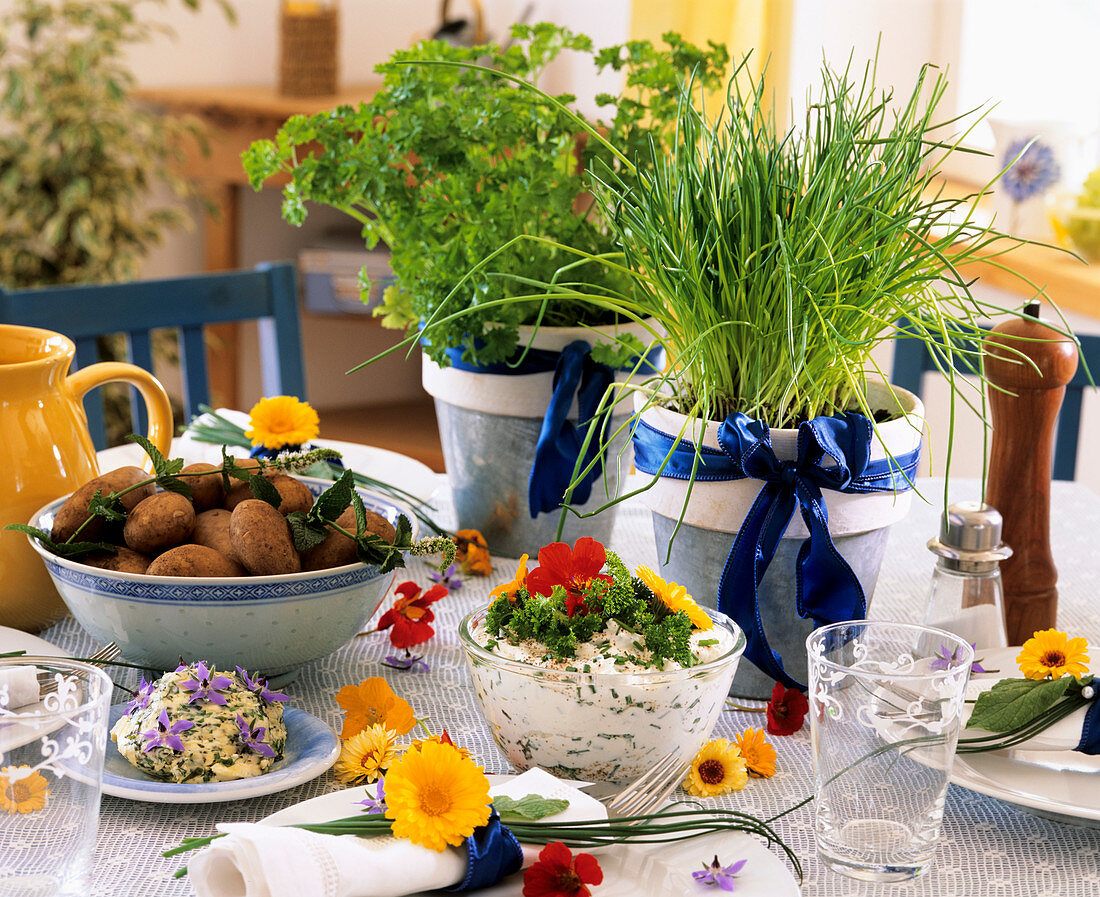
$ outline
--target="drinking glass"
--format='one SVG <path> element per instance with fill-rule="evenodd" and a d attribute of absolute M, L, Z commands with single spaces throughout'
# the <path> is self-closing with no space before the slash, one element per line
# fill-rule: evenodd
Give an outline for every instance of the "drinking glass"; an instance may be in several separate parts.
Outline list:
<path fill-rule="evenodd" d="M 24 657 L 0 661 L 0 897 L 47 897 L 90 894 L 91 864 L 97 829 L 112 682 L 102 670 L 87 663 L 47 657 Z"/>
<path fill-rule="evenodd" d="M 882 882 L 903 881 L 927 872 L 940 836 L 944 802 L 956 746 L 973 652 L 969 643 L 946 631 L 923 626 L 877 621 L 853 621 L 818 628 L 807 639 L 811 733 L 815 783 L 815 835 L 819 857 L 831 869 L 853 878 Z"/>

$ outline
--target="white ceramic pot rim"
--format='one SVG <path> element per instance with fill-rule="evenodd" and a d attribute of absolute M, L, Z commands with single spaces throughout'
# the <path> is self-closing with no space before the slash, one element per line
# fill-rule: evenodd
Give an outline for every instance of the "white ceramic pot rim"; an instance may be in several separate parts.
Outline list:
<path fill-rule="evenodd" d="M 695 481 L 684 518 L 684 523 L 711 530 L 736 533 L 760 490 L 761 482 L 751 479 L 715 482 Z M 900 418 L 874 425 L 870 459 L 878 460 L 911 452 L 920 445 L 924 421 L 924 406 L 916 395 L 880 381 L 871 381 L 866 388 L 871 407 L 895 407 L 904 413 Z M 889 526 L 906 515 L 911 501 L 912 492 L 859 494 L 825 491 L 830 531 L 833 535 L 853 535 Z M 657 482 L 640 495 L 654 513 L 678 520 L 687 500 L 688 481 L 659 476 Z M 697 442 L 702 422 L 658 406 L 652 406 L 641 413 L 642 420 L 659 430 L 675 435 L 686 424 L 685 437 Z M 793 460 L 797 453 L 797 429 L 771 429 L 773 449 L 780 460 Z M 800 514 L 795 513 L 789 525 L 784 538 L 804 539 L 809 535 Z M 719 422 L 707 422 L 701 444 L 717 450 Z"/>
<path fill-rule="evenodd" d="M 480 373 L 439 366 L 424 354 L 422 369 L 422 382 L 425 389 L 434 398 L 460 408 L 494 415 L 542 419 L 553 392 L 553 371 L 518 375 Z M 577 339 L 596 342 L 600 335 L 615 336 L 633 334 L 647 344 L 652 338 L 649 328 L 655 325 L 651 319 L 645 323 L 634 322 L 586 327 L 540 327 L 537 332 L 529 325 L 518 328 L 521 345 L 530 340 L 532 348 L 550 351 L 560 351 Z M 617 382 L 626 382 L 630 372 L 620 371 L 616 375 Z M 575 419 L 577 412 L 575 403 L 569 415 Z"/>

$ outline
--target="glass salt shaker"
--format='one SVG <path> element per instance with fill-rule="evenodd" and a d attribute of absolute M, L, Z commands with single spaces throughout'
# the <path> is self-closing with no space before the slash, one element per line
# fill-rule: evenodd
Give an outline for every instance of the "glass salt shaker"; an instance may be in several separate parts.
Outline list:
<path fill-rule="evenodd" d="M 1002 580 L 998 563 L 1012 554 L 1012 549 L 1001 542 L 1002 518 L 996 509 L 982 502 L 966 501 L 950 504 L 941 517 L 940 535 L 927 543 L 929 549 L 939 556 L 932 578 L 930 591 L 923 623 L 953 632 L 979 648 L 1007 647 Z"/>

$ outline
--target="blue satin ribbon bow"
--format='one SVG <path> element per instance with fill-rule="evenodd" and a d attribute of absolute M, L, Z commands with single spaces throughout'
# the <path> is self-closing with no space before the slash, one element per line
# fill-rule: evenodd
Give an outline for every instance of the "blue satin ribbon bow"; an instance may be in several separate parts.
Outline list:
<path fill-rule="evenodd" d="M 477 829 L 464 842 L 467 853 L 467 870 L 462 882 L 444 890 L 451 891 L 467 891 L 488 887 L 519 870 L 522 865 L 522 849 L 514 834 L 500 822 L 499 816 L 494 807 L 487 823 Z"/>
<path fill-rule="evenodd" d="M 1100 697 L 1094 697 L 1085 717 L 1081 740 L 1074 750 L 1090 755 L 1100 754 Z"/>
<path fill-rule="evenodd" d="M 796 575 L 796 610 L 801 618 L 812 618 L 816 626 L 865 617 L 866 599 L 859 580 L 834 545 L 828 530 L 828 513 L 821 489 L 852 493 L 905 491 L 916 470 L 920 449 L 895 458 L 870 461 L 872 425 L 865 415 L 849 412 L 837 417 L 819 417 L 798 426 L 796 460 L 780 461 L 773 452 L 768 425 L 738 412 L 729 416 L 718 429 L 720 451 L 702 446 L 695 479 L 709 481 L 754 478 L 764 483 L 739 530 L 725 564 L 719 584 L 718 607 L 745 631 L 747 639 L 745 656 L 763 672 L 788 687 L 806 688 L 785 671 L 781 656 L 770 647 L 760 617 L 757 590 L 797 506 L 810 534 L 798 552 Z M 673 450 L 674 438 L 643 422 L 634 431 L 635 465 L 642 472 L 689 480 L 696 455 L 695 445 L 683 439 Z"/>
<path fill-rule="evenodd" d="M 544 415 L 529 479 L 528 495 L 530 517 L 557 510 L 561 506 L 590 427 L 595 427 L 582 466 L 595 462 L 575 487 L 570 497 L 571 502 L 582 504 L 588 501 L 592 486 L 603 470 L 598 451 L 610 419 L 609 409 L 597 416 L 600 400 L 614 379 L 614 371 L 609 366 L 592 360 L 590 343 L 576 339 L 559 352 L 529 348 L 519 364 L 500 363 L 485 365 L 476 365 L 463 361 L 461 348 L 447 349 L 446 353 L 453 366 L 461 370 L 479 373 L 518 375 L 553 371 L 553 394 Z M 638 371 L 645 373 L 655 372 L 658 361 L 648 352 Z M 575 397 L 578 407 L 577 424 L 567 418 Z"/>

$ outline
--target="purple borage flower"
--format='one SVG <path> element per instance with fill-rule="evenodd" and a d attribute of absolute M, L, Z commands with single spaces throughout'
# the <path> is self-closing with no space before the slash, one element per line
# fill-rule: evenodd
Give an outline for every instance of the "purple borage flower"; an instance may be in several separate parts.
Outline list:
<path fill-rule="evenodd" d="M 451 564 L 442 574 L 436 571 L 429 572 L 429 577 L 435 582 L 443 585 L 453 592 L 461 589 L 463 584 L 462 580 L 455 572 L 455 565 Z"/>
<path fill-rule="evenodd" d="M 730 892 L 734 891 L 735 887 L 734 877 L 743 867 L 747 863 L 746 859 L 739 860 L 724 868 L 716 855 L 712 863 L 704 865 L 703 869 L 692 873 L 692 877 L 700 884 L 709 887 L 717 887 Z"/>
<path fill-rule="evenodd" d="M 375 789 L 375 797 L 370 797 L 368 787 L 368 796 L 365 800 L 354 803 L 365 807 L 364 812 L 368 814 L 383 813 L 387 810 L 387 805 L 385 800 L 384 777 L 380 777 L 377 782 Z"/>
<path fill-rule="evenodd" d="M 950 651 L 946 645 L 941 645 L 939 651 L 936 653 L 935 658 L 930 665 L 930 669 L 935 670 L 947 670 L 955 667 L 960 664 L 960 659 L 958 656 L 959 651 L 958 647 Z M 971 665 L 971 672 L 978 673 L 986 673 L 987 671 L 981 665 L 979 660 L 975 659 Z M 975 643 L 971 643 L 971 649 L 975 648 Z"/>
<path fill-rule="evenodd" d="M 154 684 L 149 682 L 142 676 L 141 683 L 137 692 L 132 700 L 127 704 L 126 712 L 127 716 L 136 710 L 147 708 L 148 704 L 155 687 Z"/>
<path fill-rule="evenodd" d="M 219 692 L 233 684 L 228 677 L 213 675 L 213 670 L 208 669 L 204 662 L 199 661 L 193 668 L 194 679 L 186 680 L 179 684 L 181 689 L 194 692 L 188 703 L 194 703 L 200 700 L 205 700 L 218 705 L 226 705 L 227 699 Z"/>
<path fill-rule="evenodd" d="M 406 649 L 404 658 L 398 655 L 387 655 L 382 664 L 395 669 L 404 670 L 415 672 L 429 672 L 430 668 L 428 664 L 422 660 L 423 655 L 413 655 Z"/>
<path fill-rule="evenodd" d="M 269 690 L 267 679 L 259 676 L 253 680 L 246 671 L 238 666 L 236 669 L 242 680 L 247 688 L 258 695 L 262 701 L 268 704 L 276 702 L 286 702 L 290 698 L 285 694 Z"/>
<path fill-rule="evenodd" d="M 266 758 L 275 758 L 276 754 L 272 747 L 264 742 L 267 727 L 259 726 L 253 728 L 239 713 L 236 718 L 240 734 L 238 739 L 243 746 L 249 748 Z"/>
<path fill-rule="evenodd" d="M 181 720 L 170 724 L 166 709 L 162 710 L 157 719 L 158 727 L 140 734 L 147 741 L 142 748 L 142 753 L 147 753 L 157 747 L 166 747 L 181 753 L 185 749 L 179 734 L 194 727 L 194 722 L 187 720 Z"/>
<path fill-rule="evenodd" d="M 1042 193 L 1056 184 L 1061 176 L 1061 168 L 1051 146 L 1037 138 L 1019 158 L 1005 172 L 1000 182 L 1013 201 L 1019 203 Z M 1033 138 L 1016 139 L 1009 145 L 1001 159 L 1001 166 L 1008 166 Z"/>

